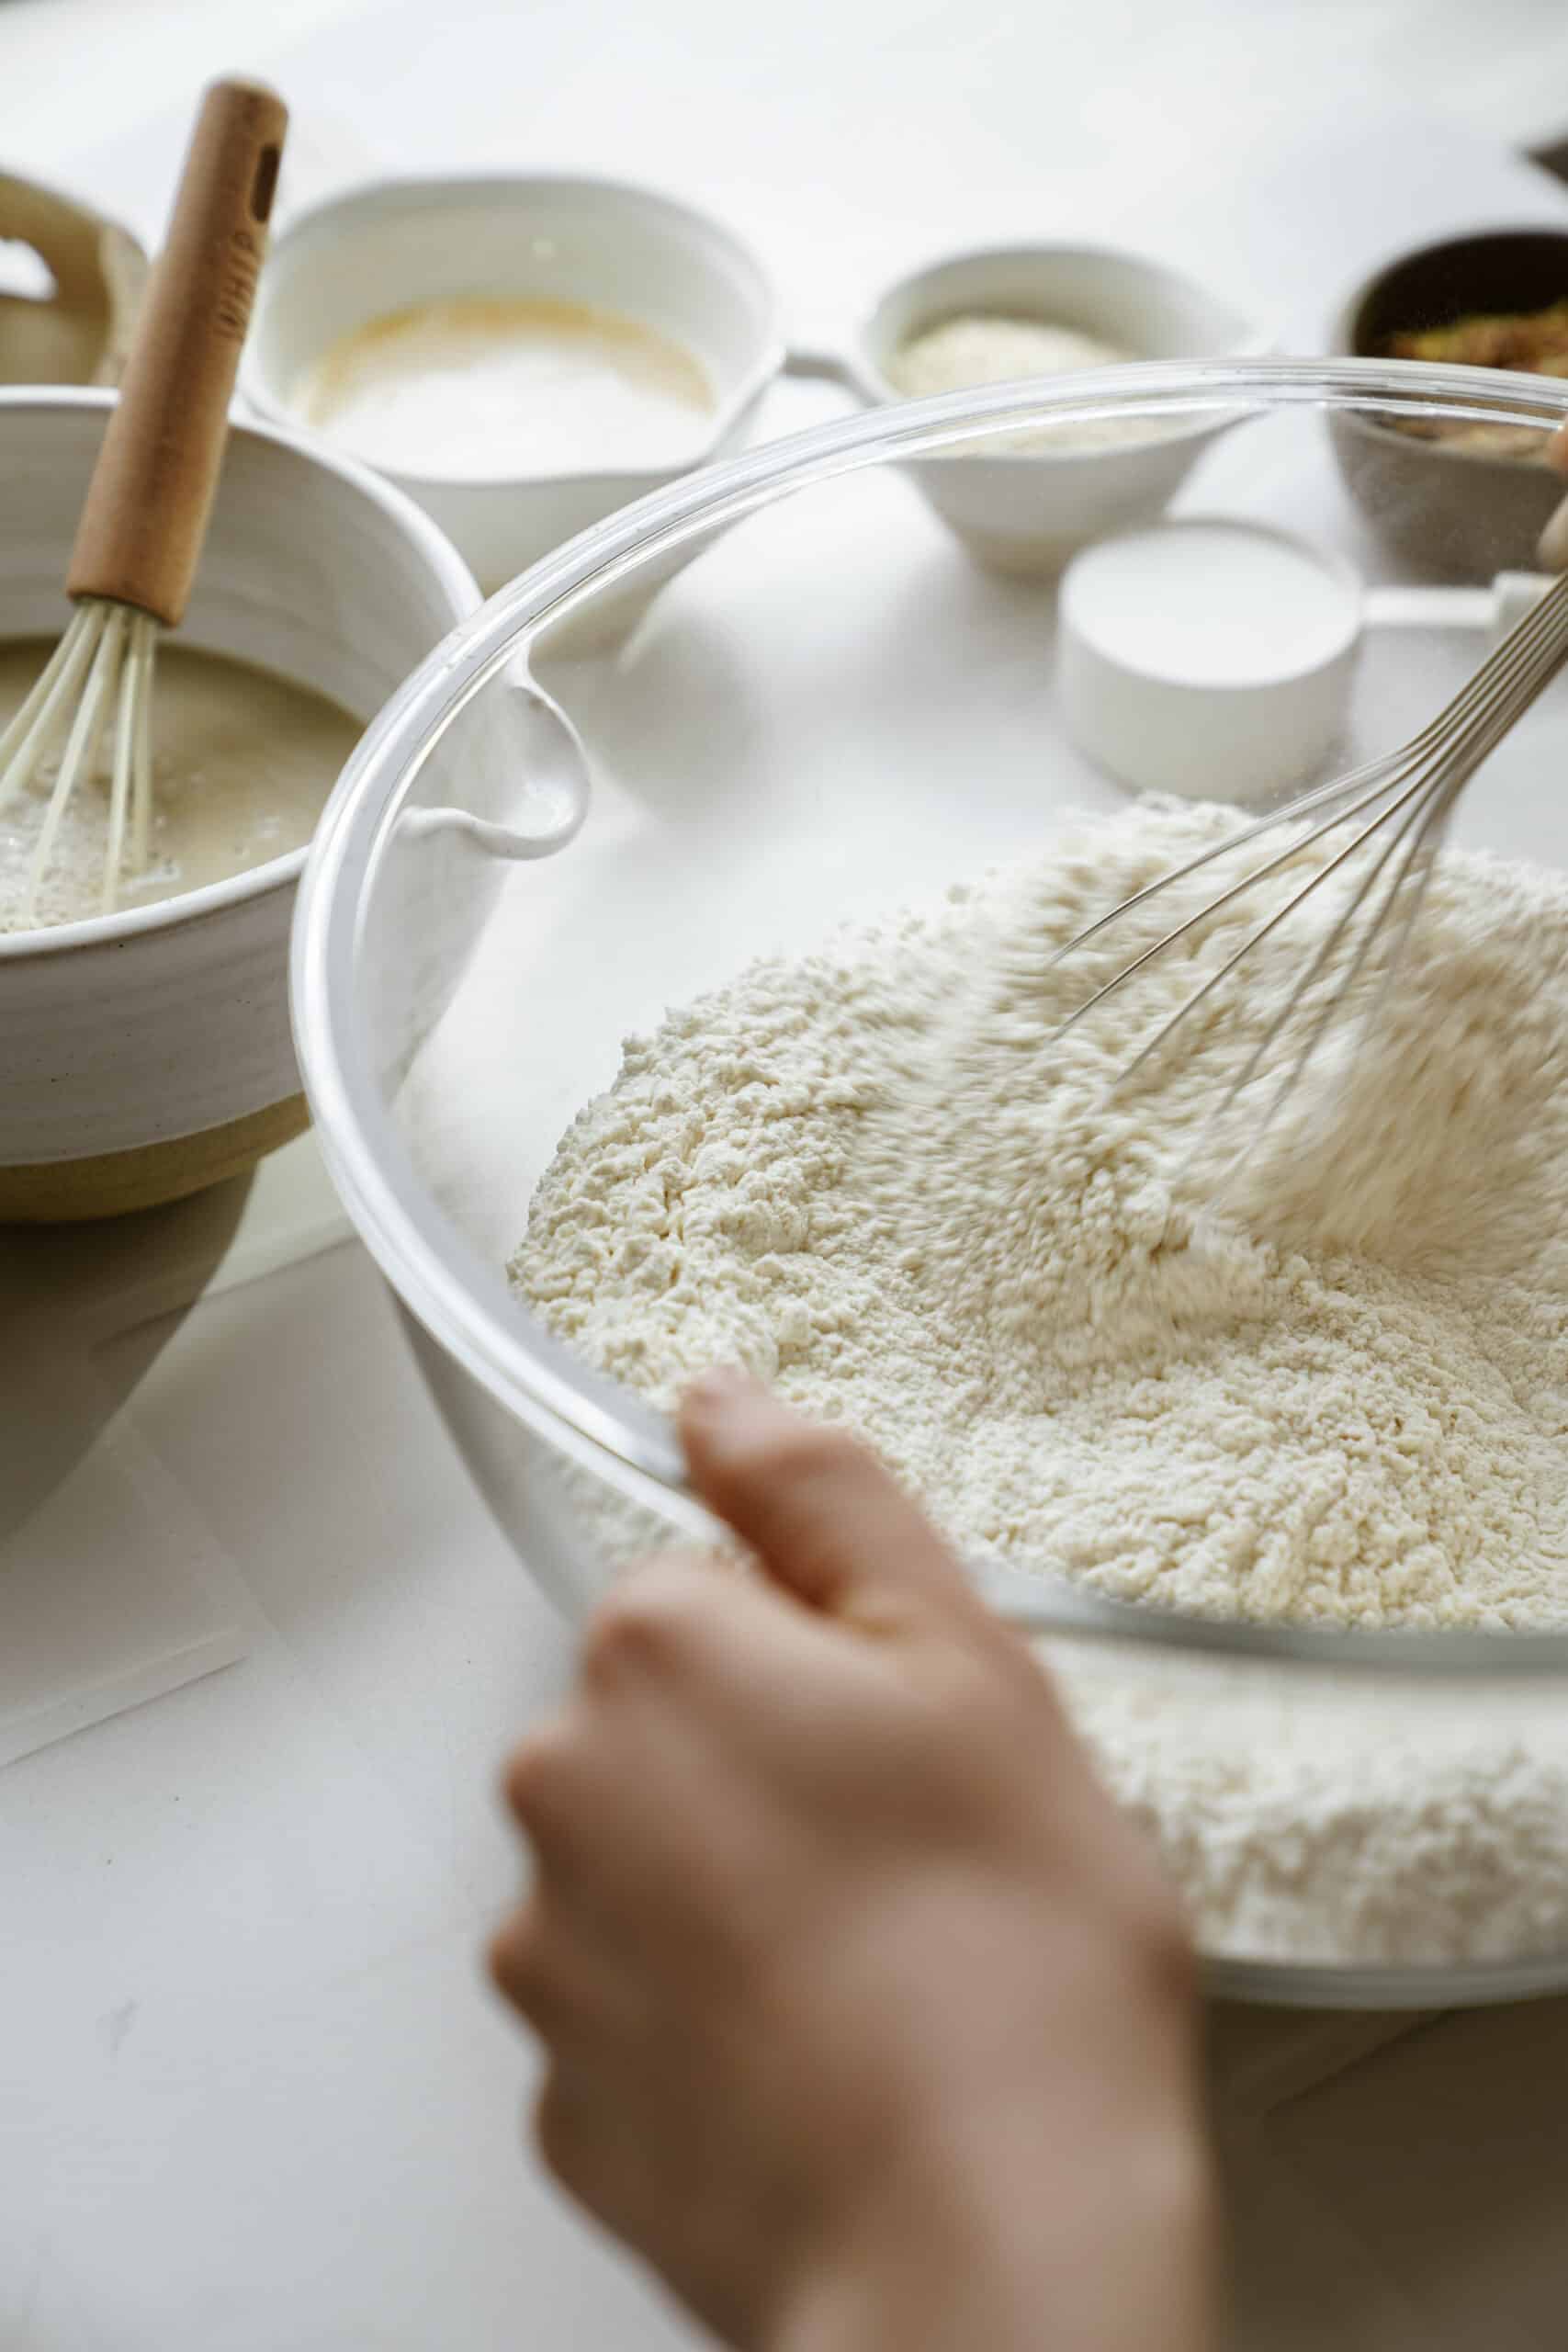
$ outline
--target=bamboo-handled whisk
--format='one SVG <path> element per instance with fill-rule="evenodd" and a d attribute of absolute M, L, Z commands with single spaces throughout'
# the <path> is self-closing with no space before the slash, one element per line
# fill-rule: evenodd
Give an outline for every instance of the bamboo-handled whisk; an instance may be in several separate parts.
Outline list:
<path fill-rule="evenodd" d="M 206 532 L 228 432 L 229 410 L 261 264 L 288 118 L 283 102 L 266 87 L 226 79 L 207 90 L 192 138 L 164 253 L 152 276 L 82 513 L 65 584 L 77 610 L 26 701 L 0 737 L 0 808 L 24 789 L 62 741 L 57 774 L 32 854 L 22 920 L 31 925 L 68 800 L 97 775 L 105 750 L 109 797 L 101 909 L 114 911 L 125 863 L 142 869 L 149 859 L 152 811 L 152 702 L 157 639 L 182 620 Z"/>

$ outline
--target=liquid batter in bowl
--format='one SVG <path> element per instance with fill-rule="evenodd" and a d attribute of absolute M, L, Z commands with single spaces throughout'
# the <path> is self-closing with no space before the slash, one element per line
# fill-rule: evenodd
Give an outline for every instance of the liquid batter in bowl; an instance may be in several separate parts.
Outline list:
<path fill-rule="evenodd" d="M 417 304 L 373 319 L 332 344 L 294 386 L 291 403 L 302 420 L 372 463 L 406 474 L 468 480 L 683 463 L 697 453 L 715 406 L 714 388 L 698 359 L 681 345 L 642 322 L 600 306 L 513 298 L 471 296 Z"/>
<path fill-rule="evenodd" d="M 118 899 L 121 909 L 143 907 L 232 876 L 305 845 L 361 727 L 329 698 L 268 671 L 173 641 L 159 648 L 153 723 L 154 810 L 149 864 L 141 871 L 122 870 Z M 107 783 L 102 773 L 76 789 L 66 810 L 40 889 L 37 922 L 50 927 L 98 915 L 109 814 Z M 29 788 L 0 810 L 0 933 L 22 930 L 29 869 L 58 763 L 50 758 Z M 47 639 L 0 644 L 0 728 L 17 711 L 52 649 Z"/>

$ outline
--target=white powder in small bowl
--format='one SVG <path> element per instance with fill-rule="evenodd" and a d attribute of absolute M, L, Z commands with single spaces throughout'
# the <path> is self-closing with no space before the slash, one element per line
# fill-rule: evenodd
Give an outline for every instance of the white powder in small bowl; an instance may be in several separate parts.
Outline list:
<path fill-rule="evenodd" d="M 1001 314 L 975 313 L 954 316 L 914 334 L 897 350 L 883 369 L 887 380 L 901 395 L 916 397 L 1127 363 L 1143 355 L 1066 326 Z M 997 440 L 994 447 L 1010 451 L 1079 450 L 1161 438 L 1181 427 L 1168 420 L 1122 417 L 1100 419 L 1030 430 Z"/>

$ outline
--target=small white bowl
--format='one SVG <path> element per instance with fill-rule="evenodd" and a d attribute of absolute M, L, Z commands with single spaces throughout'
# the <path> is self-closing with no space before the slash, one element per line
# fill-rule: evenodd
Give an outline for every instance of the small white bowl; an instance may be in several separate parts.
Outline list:
<path fill-rule="evenodd" d="M 114 916 L 0 937 L 0 1218 L 50 1221 L 118 1212 L 176 1197 L 237 1171 L 306 1124 L 288 1022 L 288 935 L 305 852 L 300 848 L 224 882 Z M 258 663 L 328 695 L 355 717 L 367 719 L 434 643 L 480 602 L 471 573 L 426 514 L 364 469 L 317 456 L 272 434 L 237 426 L 231 435 L 207 544 L 181 641 Z M 0 639 L 59 635 L 70 614 L 60 584 L 112 396 L 100 391 L 0 390 L 0 460 L 7 488 L 0 546 Z"/>
<path fill-rule="evenodd" d="M 307 211 L 275 240 L 262 282 L 241 379 L 243 395 L 260 416 L 322 446 L 322 435 L 301 424 L 295 403 L 299 379 L 331 344 L 373 319 L 409 305 L 475 293 L 592 303 L 624 313 L 668 335 L 704 363 L 716 395 L 709 424 L 684 463 L 655 469 L 609 464 L 595 471 L 522 473 L 483 481 L 434 472 L 383 469 L 449 533 L 488 594 L 583 527 L 739 444 L 784 358 L 774 293 L 756 261 L 719 223 L 651 191 L 601 179 L 498 176 L 376 181 Z"/>
<path fill-rule="evenodd" d="M 1348 563 L 1294 535 L 1249 518 L 1183 516 L 1106 539 L 1079 553 L 1064 575 L 1058 607 L 1057 687 L 1067 732 L 1096 763 L 1134 789 L 1258 805 L 1307 781 L 1320 771 L 1342 734 L 1363 619 L 1360 583 Z"/>
<path fill-rule="evenodd" d="M 903 399 L 886 372 L 896 353 L 917 333 L 969 311 L 1015 316 L 1077 329 L 1147 360 L 1257 356 L 1269 339 L 1235 309 L 1172 268 L 1137 254 L 1110 248 L 1040 245 L 963 254 L 916 271 L 886 290 L 849 345 L 841 373 L 863 400 L 874 404 Z M 984 564 L 1009 573 L 1050 574 L 1089 540 L 1153 519 L 1162 512 L 1204 447 L 1225 425 L 1210 420 L 1172 434 L 1168 424 L 1146 441 L 1082 448 L 1007 449 L 979 457 L 958 454 L 916 464 L 910 469 L 936 512 Z"/>

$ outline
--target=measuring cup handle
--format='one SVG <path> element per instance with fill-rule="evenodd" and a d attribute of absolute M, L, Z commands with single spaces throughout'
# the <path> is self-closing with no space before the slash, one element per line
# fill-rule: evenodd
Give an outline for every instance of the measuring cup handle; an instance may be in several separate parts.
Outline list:
<path fill-rule="evenodd" d="M 1568 571 L 1568 490 L 1541 532 L 1537 547 L 1537 560 L 1544 571 L 1553 573 Z M 1559 475 L 1568 478 L 1568 420 L 1556 430 L 1547 448 L 1547 462 Z"/>

